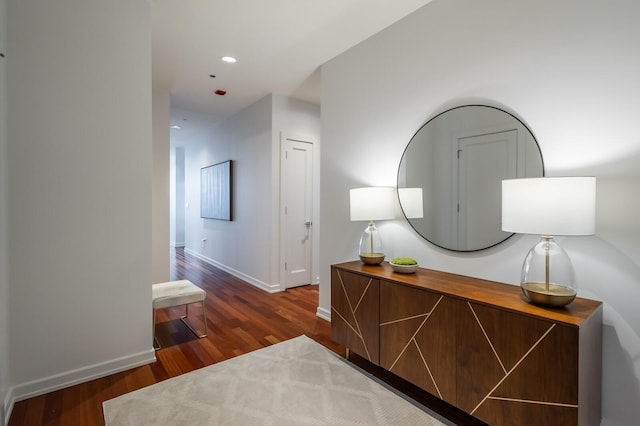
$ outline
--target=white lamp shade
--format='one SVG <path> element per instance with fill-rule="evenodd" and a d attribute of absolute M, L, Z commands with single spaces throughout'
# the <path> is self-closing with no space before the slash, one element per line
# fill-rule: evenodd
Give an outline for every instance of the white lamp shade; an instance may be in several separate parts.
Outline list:
<path fill-rule="evenodd" d="M 365 187 L 350 190 L 350 215 L 351 221 L 360 221 L 383 220 L 395 219 L 394 203 L 395 197 L 395 192 L 393 187 Z"/>
<path fill-rule="evenodd" d="M 416 218 L 423 218 L 423 197 L 422 188 L 398 188 L 398 196 L 403 211 L 407 219 Z"/>
<path fill-rule="evenodd" d="M 502 181 L 502 230 L 509 232 L 544 235 L 590 235 L 595 233 L 595 216 L 596 182 L 595 177 L 544 177 L 540 178 L 511 179 Z"/>

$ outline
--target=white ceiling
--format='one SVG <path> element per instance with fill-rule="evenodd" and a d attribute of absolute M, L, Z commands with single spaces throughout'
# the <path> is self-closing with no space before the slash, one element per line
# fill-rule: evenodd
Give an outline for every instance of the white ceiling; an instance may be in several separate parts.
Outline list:
<path fill-rule="evenodd" d="M 154 91 L 169 91 L 171 102 L 171 124 L 179 124 L 183 129 L 172 133 L 172 140 L 180 132 L 180 139 L 205 123 L 209 124 L 231 116 L 270 93 L 301 99 L 316 103 L 320 103 L 320 77 L 319 66 L 421 7 L 432 0 L 152 0 L 152 58 Z M 225 64 L 219 59 L 226 55 L 238 58 L 237 64 Z M 224 97 L 212 93 L 218 89 L 227 91 Z"/>

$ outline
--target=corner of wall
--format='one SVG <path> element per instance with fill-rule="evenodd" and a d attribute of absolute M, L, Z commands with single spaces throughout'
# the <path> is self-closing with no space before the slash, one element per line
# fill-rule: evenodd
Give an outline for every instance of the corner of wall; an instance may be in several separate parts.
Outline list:
<path fill-rule="evenodd" d="M 8 374 L 9 370 L 8 363 L 9 344 L 8 339 L 8 315 L 9 305 L 8 301 L 7 244 L 7 197 L 7 166 L 6 113 L 6 59 L 4 55 L 6 35 L 6 0 L 0 0 L 0 51 L 3 55 L 0 59 L 0 425 L 8 424 L 7 404 L 8 388 Z"/>
<path fill-rule="evenodd" d="M 8 425 L 11 413 L 13 409 L 14 404 L 14 400 L 11 388 L 6 394 L 3 399 L 0 400 L 1 404 L 0 405 L 0 425 L 4 426 Z"/>
<path fill-rule="evenodd" d="M 168 248 L 170 222 L 169 201 L 170 196 L 169 191 L 169 128 L 170 120 L 169 93 L 152 92 L 152 172 L 153 176 L 152 185 L 152 282 L 164 282 L 169 280 L 169 259 Z"/>
<path fill-rule="evenodd" d="M 330 311 L 319 306 L 317 308 L 316 316 L 327 321 L 331 322 L 331 313 Z"/>

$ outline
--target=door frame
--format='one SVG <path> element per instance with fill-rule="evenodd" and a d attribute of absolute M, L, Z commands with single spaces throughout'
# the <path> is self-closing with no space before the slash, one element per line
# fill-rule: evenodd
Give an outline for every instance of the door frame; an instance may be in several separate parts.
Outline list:
<path fill-rule="evenodd" d="M 458 247 L 459 234 L 458 227 L 459 215 L 457 210 L 459 193 L 459 165 L 458 152 L 460 149 L 459 142 L 464 139 L 478 137 L 514 131 L 516 132 L 516 177 L 522 177 L 523 165 L 524 161 L 522 157 L 523 148 L 526 141 L 523 138 L 523 133 L 520 125 L 494 125 L 458 132 L 451 136 L 451 190 L 451 199 L 450 197 L 452 221 L 450 240 L 453 246 Z"/>
<path fill-rule="evenodd" d="M 319 210 L 318 163 L 317 146 L 315 138 L 305 135 L 284 132 L 280 132 L 280 151 L 279 156 L 280 160 L 279 171 L 280 180 L 279 185 L 279 226 L 280 230 L 279 253 L 279 273 L 280 289 L 283 291 L 287 289 L 286 284 L 286 272 L 285 265 L 286 247 L 285 216 L 285 191 L 283 177 L 284 173 L 284 161 L 282 161 L 285 148 L 285 141 L 289 140 L 299 142 L 310 144 L 312 152 L 312 216 L 311 221 L 312 221 L 310 237 L 311 241 L 311 255 L 310 268 L 311 284 L 318 284 L 318 263 L 316 257 L 319 254 L 317 249 L 318 245 L 319 228 L 317 219 Z"/>

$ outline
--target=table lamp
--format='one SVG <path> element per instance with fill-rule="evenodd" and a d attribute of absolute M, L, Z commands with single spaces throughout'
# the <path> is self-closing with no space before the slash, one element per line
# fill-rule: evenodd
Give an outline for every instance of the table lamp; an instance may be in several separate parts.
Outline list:
<path fill-rule="evenodd" d="M 351 221 L 369 221 L 368 226 L 364 231 L 361 238 L 359 248 L 359 257 L 363 263 L 371 265 L 379 265 L 385 258 L 381 236 L 374 222 L 376 220 L 387 220 L 395 218 L 394 202 L 395 196 L 395 191 L 393 187 L 366 187 L 350 189 L 350 215 Z"/>
<path fill-rule="evenodd" d="M 577 292 L 574 270 L 568 255 L 554 240 L 553 235 L 577 236 L 595 234 L 595 215 L 596 181 L 595 177 L 545 177 L 502 180 L 502 230 L 509 232 L 541 235 L 541 240 L 528 252 L 523 265 L 521 277 L 521 288 L 526 298 L 533 303 L 555 307 L 565 306 L 573 301 Z"/>

